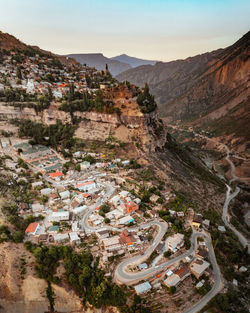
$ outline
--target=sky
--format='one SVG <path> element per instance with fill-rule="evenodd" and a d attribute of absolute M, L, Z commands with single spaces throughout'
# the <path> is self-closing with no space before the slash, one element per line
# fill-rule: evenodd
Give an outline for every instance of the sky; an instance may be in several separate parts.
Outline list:
<path fill-rule="evenodd" d="M 43 49 L 59 54 L 80 53 L 102 53 L 108 57 L 119 55 L 124 53 L 136 57 L 162 61 L 168 61 L 185 58 L 231 45 L 250 29 L 250 0 L 244 0 L 103 0 L 0 0 L 0 31 L 12 34 L 25 43 L 38 46 Z"/>

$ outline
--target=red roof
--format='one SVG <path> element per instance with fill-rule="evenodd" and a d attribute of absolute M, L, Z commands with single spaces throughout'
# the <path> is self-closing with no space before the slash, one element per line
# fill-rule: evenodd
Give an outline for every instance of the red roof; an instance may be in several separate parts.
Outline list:
<path fill-rule="evenodd" d="M 128 202 L 125 204 L 127 212 L 128 213 L 134 212 L 135 211 L 139 209 L 139 206 L 133 202 L 131 201 L 129 202 Z"/>
<path fill-rule="evenodd" d="M 181 268 L 174 273 L 179 276 L 181 278 L 188 274 L 189 272 L 189 270 L 188 266 L 185 266 Z"/>
<path fill-rule="evenodd" d="M 37 228 L 38 224 L 37 222 L 32 222 L 34 223 L 30 223 L 27 228 L 26 227 L 25 233 L 34 233 Z"/>
<path fill-rule="evenodd" d="M 82 193 L 83 197 L 86 198 L 87 198 L 91 196 L 87 193 Z"/>
<path fill-rule="evenodd" d="M 49 176 L 52 178 L 63 176 L 65 175 L 61 172 L 52 172 L 54 173 L 50 173 Z"/>

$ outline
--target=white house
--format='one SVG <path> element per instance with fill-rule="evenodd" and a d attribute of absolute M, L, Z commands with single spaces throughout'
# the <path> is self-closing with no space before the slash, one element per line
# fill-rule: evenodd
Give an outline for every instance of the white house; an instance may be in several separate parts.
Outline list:
<path fill-rule="evenodd" d="M 141 284 L 137 285 L 134 287 L 137 294 L 138 295 L 148 292 L 150 290 L 151 290 L 152 287 L 148 281 L 145 282 Z"/>
<path fill-rule="evenodd" d="M 70 197 L 70 193 L 67 189 L 66 191 L 60 192 L 59 194 L 62 200 L 63 199 L 64 201 L 64 199 L 68 199 Z"/>
<path fill-rule="evenodd" d="M 80 206 L 75 208 L 74 210 L 73 208 L 73 213 L 77 215 L 77 214 L 81 214 L 82 213 L 88 208 L 85 204 L 84 206 Z"/>
<path fill-rule="evenodd" d="M 56 212 L 51 212 L 53 213 L 49 216 L 49 220 L 52 221 L 60 222 L 61 221 L 65 221 L 69 220 L 69 212 L 67 211 L 60 211 Z"/>
<path fill-rule="evenodd" d="M 55 242 L 65 242 L 69 240 L 69 238 L 68 233 L 64 234 L 55 234 L 53 237 Z"/>
<path fill-rule="evenodd" d="M 76 187 L 78 189 L 81 191 L 83 191 L 87 192 L 92 191 L 92 190 L 97 188 L 97 184 L 93 181 L 89 181 L 91 182 L 85 182 L 77 184 Z"/>
<path fill-rule="evenodd" d="M 44 195 L 50 195 L 52 193 L 52 189 L 50 188 L 45 188 L 41 189 L 41 194 Z"/>
<path fill-rule="evenodd" d="M 172 251 L 173 252 L 175 252 L 181 248 L 184 244 L 184 235 L 179 233 L 178 233 L 168 238 L 167 243 L 168 249 Z"/>
<path fill-rule="evenodd" d="M 125 225 L 130 223 L 134 221 L 134 218 L 133 218 L 129 215 L 124 217 L 120 219 L 119 220 L 119 225 Z"/>
<path fill-rule="evenodd" d="M 77 233 L 78 232 L 71 232 L 70 234 L 69 232 L 70 241 L 73 243 L 79 243 L 80 242 L 80 238 Z"/>
<path fill-rule="evenodd" d="M 44 205 L 43 205 L 39 203 L 35 203 L 31 205 L 33 206 L 31 207 L 33 212 L 42 212 L 44 209 Z"/>

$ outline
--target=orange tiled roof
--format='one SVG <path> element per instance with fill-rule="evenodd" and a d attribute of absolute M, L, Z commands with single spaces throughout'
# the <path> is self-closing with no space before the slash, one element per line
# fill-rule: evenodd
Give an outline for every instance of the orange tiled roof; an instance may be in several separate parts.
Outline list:
<path fill-rule="evenodd" d="M 59 177 L 65 175 L 61 172 L 52 172 L 54 173 L 50 173 L 49 176 L 52 178 Z"/>
<path fill-rule="evenodd" d="M 127 212 L 128 213 L 134 212 L 134 211 L 138 210 L 139 206 L 133 202 L 131 201 L 129 202 L 128 202 L 125 204 Z"/>
<path fill-rule="evenodd" d="M 26 227 L 25 233 L 34 233 L 38 225 L 38 223 L 36 222 L 32 222 L 34 223 L 30 223 L 27 228 Z"/>

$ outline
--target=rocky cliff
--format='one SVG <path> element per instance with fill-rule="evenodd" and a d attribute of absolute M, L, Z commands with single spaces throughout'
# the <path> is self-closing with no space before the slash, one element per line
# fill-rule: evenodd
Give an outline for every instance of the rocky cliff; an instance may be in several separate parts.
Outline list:
<path fill-rule="evenodd" d="M 190 123 L 197 126 L 210 126 L 209 130 L 216 133 L 216 135 L 228 134 L 234 134 L 235 137 L 242 137 L 245 141 L 249 140 L 246 129 L 250 122 L 249 117 L 249 104 L 250 100 L 249 83 L 250 73 L 249 75 L 250 62 L 249 55 L 250 31 L 230 47 L 218 50 L 182 60 L 165 63 L 158 63 L 153 66 L 143 66 L 133 69 L 127 71 L 118 76 L 118 80 L 128 80 L 136 84 L 142 85 L 147 81 L 151 88 L 151 92 L 154 94 L 159 105 L 159 113 L 165 118 L 167 122 L 175 122 L 179 120 L 186 123 Z"/>
<path fill-rule="evenodd" d="M 56 123 L 57 120 L 61 120 L 63 124 L 72 122 L 72 117 L 76 117 L 78 121 L 77 128 L 75 132 L 76 137 L 86 140 L 96 140 L 103 141 L 111 135 L 120 141 L 128 143 L 137 142 L 144 151 L 155 151 L 164 147 L 166 140 L 166 130 L 162 122 L 158 117 L 157 111 L 147 114 L 143 114 L 140 110 L 136 101 L 136 98 L 132 98 L 131 92 L 127 88 L 119 89 L 113 93 L 113 100 L 115 107 L 120 109 L 121 114 L 110 114 L 94 112 L 74 112 L 72 116 L 67 112 L 59 110 L 60 103 L 52 103 L 49 109 L 44 110 L 41 112 L 37 112 L 32 108 L 20 108 L 4 103 L 0 103 L 0 115 L 1 119 L 29 119 L 33 121 L 40 122 L 48 125 Z"/>

